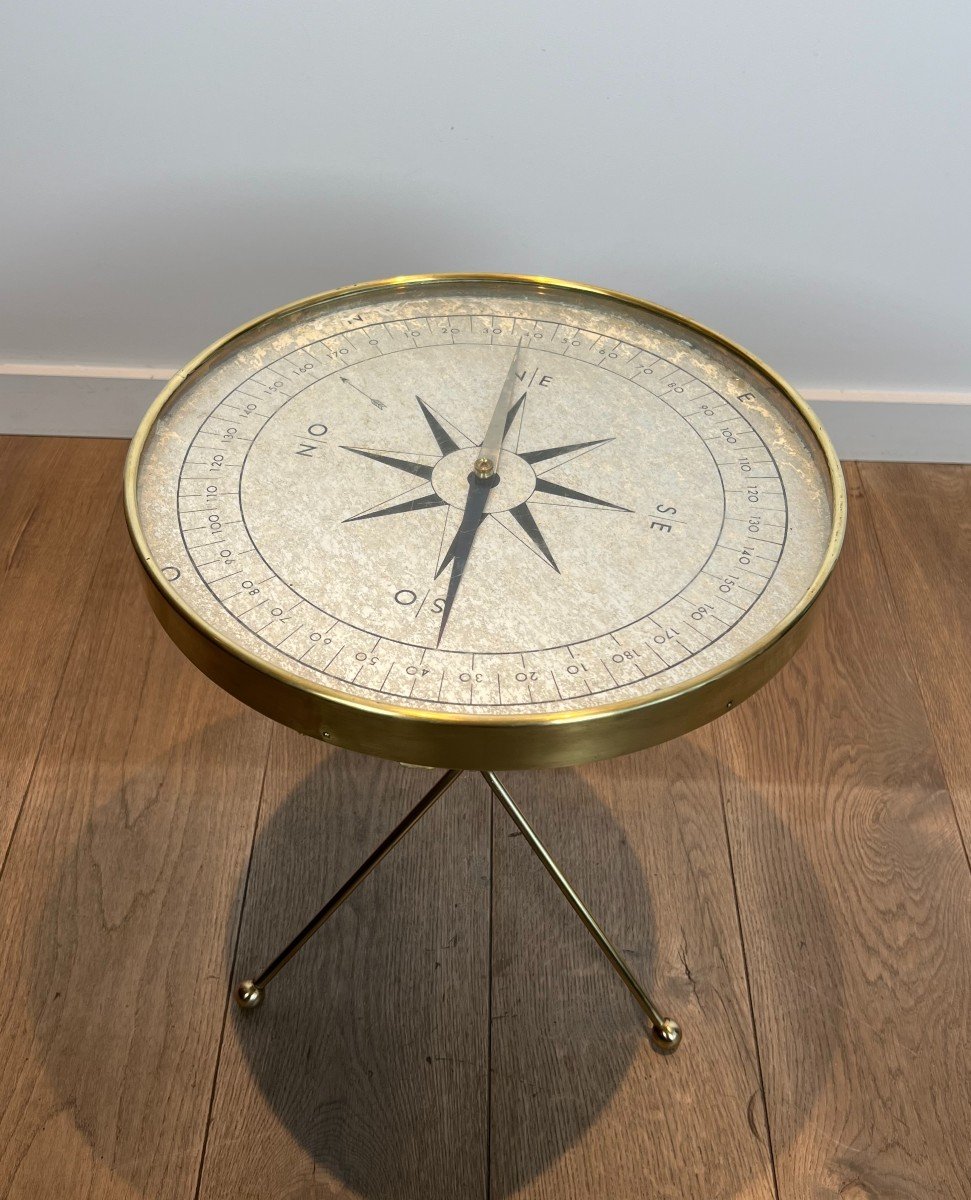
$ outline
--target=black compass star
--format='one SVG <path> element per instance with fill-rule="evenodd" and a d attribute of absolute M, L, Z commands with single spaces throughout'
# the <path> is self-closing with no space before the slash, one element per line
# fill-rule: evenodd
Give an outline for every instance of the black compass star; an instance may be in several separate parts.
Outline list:
<path fill-rule="evenodd" d="M 508 435 L 518 416 L 521 420 L 512 454 L 535 471 L 533 490 L 529 498 L 509 508 L 486 513 L 486 495 L 466 506 L 459 529 L 435 570 L 436 579 L 450 564 L 454 564 L 439 636 L 441 640 L 475 532 L 490 517 L 559 574 L 559 567 L 537 522 L 533 508 L 545 504 L 631 513 L 629 508 L 547 478 L 550 472 L 615 439 L 606 437 L 527 451 L 518 450 L 526 392 L 509 408 L 504 431 Z M 456 507 L 436 490 L 431 479 L 439 462 L 457 451 L 475 449 L 478 444 L 416 395 L 417 404 L 437 446 L 438 452 L 388 451 L 356 446 L 342 446 L 346 450 L 420 480 L 401 492 L 344 519 L 348 523 L 443 507 Z M 502 472 L 490 482 L 499 484 Z M 448 517 L 442 539 L 444 546 Z"/>

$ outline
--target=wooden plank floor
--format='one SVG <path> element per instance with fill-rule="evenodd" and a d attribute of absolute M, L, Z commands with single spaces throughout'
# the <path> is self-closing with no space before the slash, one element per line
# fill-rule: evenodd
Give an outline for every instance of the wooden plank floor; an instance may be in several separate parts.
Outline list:
<path fill-rule="evenodd" d="M 507 777 L 528 816 L 663 1006 L 685 1025 L 684 1047 L 670 1060 L 651 1054 L 637 1010 L 482 783 L 467 776 L 416 828 L 272 988 L 262 1011 L 238 1014 L 228 983 L 261 962 L 357 863 L 430 782 L 427 774 L 325 748 L 246 711 L 191 668 L 158 630 L 141 595 L 119 508 L 121 443 L 0 438 L 0 741 L 3 770 L 0 824 L 0 1196 L 29 1200 L 302 1197 L 419 1200 L 687 1197 L 704 1200 L 961 1200 L 971 1196 L 971 690 L 971 468 L 877 464 L 847 467 L 852 509 L 846 552 L 813 636 L 791 665 L 759 695 L 713 725 L 657 750 L 593 767 Z"/>

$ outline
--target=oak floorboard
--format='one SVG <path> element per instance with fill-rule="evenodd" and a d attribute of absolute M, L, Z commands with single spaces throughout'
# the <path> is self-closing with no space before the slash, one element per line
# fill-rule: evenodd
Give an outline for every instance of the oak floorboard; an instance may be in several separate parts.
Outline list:
<path fill-rule="evenodd" d="M 971 1196 L 969 1060 L 971 1037 L 971 876 L 874 532 L 861 497 L 859 473 L 851 464 L 847 472 L 852 507 L 845 551 L 812 636 L 790 665 L 758 695 L 712 726 L 720 752 L 731 846 L 781 1200 L 833 1197 L 842 1200 L 951 1200 Z"/>
<path fill-rule="evenodd" d="M 646 1019 L 504 812 L 496 806 L 494 839 L 492 1070 L 492 1200 L 515 1196 L 521 1200 L 675 1198 L 769 1200 L 775 1192 L 715 760 L 707 730 L 639 755 L 577 769 L 503 775 L 511 793 L 578 893 L 624 955 L 661 1012 L 681 1023 L 685 1038 L 675 1055 L 661 1058 L 649 1048 Z"/>
<path fill-rule="evenodd" d="M 467 774 L 439 799 L 331 919 L 269 985 L 261 1008 L 230 1014 L 220 1065 L 200 1195 L 201 1200 L 302 1197 L 378 1200 L 451 1200 L 484 1196 L 487 1159 L 488 795 L 483 781 Z M 439 774 L 335 750 L 281 728 L 274 733 L 240 939 L 238 975 L 255 975 L 303 925 L 426 791 Z"/>
<path fill-rule="evenodd" d="M 0 1005 L 0 1197 L 22 1200 L 263 1197 L 392 1198 L 702 1197 L 720 1200 L 971 1200 L 969 1025 L 971 1021 L 971 884 L 957 821 L 969 832 L 968 531 L 971 468 L 872 464 L 850 469 L 851 527 L 843 560 L 808 644 L 766 690 L 712 726 L 652 752 L 577 770 L 503 776 L 515 798 L 665 1011 L 684 1024 L 685 1044 L 671 1060 L 650 1053 L 640 1012 L 501 810 L 474 777 L 458 783 L 270 987 L 264 1009 L 240 1015 L 228 999 L 231 980 L 262 965 L 430 783 L 432 776 L 328 749 L 250 714 L 192 669 L 158 629 L 143 597 L 118 506 L 123 443 L 0 437 L 0 571 L 3 800 L 0 818 Z"/>
<path fill-rule="evenodd" d="M 971 466 L 864 462 L 860 467 L 864 493 L 882 553 L 888 584 L 900 616 L 903 639 L 900 653 L 909 652 L 962 831 L 966 852 L 971 845 L 971 570 Z"/>
<path fill-rule="evenodd" d="M 119 441 L 1 436 L 0 445 L 0 623 L 7 648 L 0 673 L 0 860 L 2 864 L 45 732 L 101 545 L 120 489 L 126 443 Z"/>
<path fill-rule="evenodd" d="M 246 711 L 190 667 L 157 627 L 144 599 L 118 503 L 99 559 L 0 885 L 0 1135 L 0 1195 L 11 1200 L 47 1198 L 183 1200 L 195 1190 L 227 994 L 224 945 L 235 929 L 268 746 L 269 723 Z"/>

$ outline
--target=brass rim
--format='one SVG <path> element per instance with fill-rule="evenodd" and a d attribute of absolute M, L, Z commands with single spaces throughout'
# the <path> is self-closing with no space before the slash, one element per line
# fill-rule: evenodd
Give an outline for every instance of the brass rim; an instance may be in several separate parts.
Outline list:
<path fill-rule="evenodd" d="M 811 607 L 831 575 L 842 546 L 847 512 L 845 483 L 836 450 L 815 414 L 795 389 L 760 359 L 727 337 L 679 313 L 628 294 L 550 277 L 484 273 L 440 273 L 394 277 L 355 284 L 307 297 L 262 314 L 211 344 L 172 377 L 144 416 L 130 444 L 124 471 L 124 499 L 127 528 L 142 566 L 159 597 L 203 639 L 249 668 L 320 703 L 322 709 L 332 705 L 363 718 L 397 718 L 408 723 L 413 735 L 420 738 L 422 729 L 432 738 L 445 727 L 498 732 L 566 726 L 576 731 L 620 715 L 643 714 L 646 719 L 654 711 L 734 676 L 781 642 Z M 263 660 L 223 635 L 184 603 L 159 570 L 148 547 L 140 521 L 137 500 L 137 479 L 143 450 L 158 416 L 194 375 L 234 341 L 264 325 L 301 309 L 372 291 L 452 283 L 509 283 L 611 299 L 675 322 L 712 340 L 764 377 L 782 393 L 804 421 L 826 464 L 832 500 L 832 524 L 826 551 L 818 571 L 799 603 L 774 627 L 738 655 L 683 684 L 677 684 L 644 697 L 615 702 L 586 709 L 552 713 L 480 714 L 445 713 L 359 698 L 313 682 Z M 355 748 L 354 740 L 344 736 L 340 743 Z M 287 713 L 271 715 L 286 723 Z M 584 760 L 607 755 L 603 754 L 584 754 Z M 418 754 L 413 761 L 433 761 Z M 626 744 L 617 754 L 637 747 Z M 682 732 L 694 726 L 687 720 Z"/>

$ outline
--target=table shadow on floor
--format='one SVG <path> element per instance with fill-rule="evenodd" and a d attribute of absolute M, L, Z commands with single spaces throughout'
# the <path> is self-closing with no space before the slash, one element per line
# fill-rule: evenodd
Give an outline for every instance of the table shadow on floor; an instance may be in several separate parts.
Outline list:
<path fill-rule="evenodd" d="M 317 1167 L 366 1200 L 481 1194 L 487 1173 L 489 966 L 488 794 L 482 780 L 469 776 L 440 801 L 276 981 L 263 1009 L 242 1014 L 231 1004 L 228 1017 L 245 1074 L 231 1081 L 232 1100 L 214 1109 L 223 1129 L 209 1137 L 213 1168 L 219 1164 L 221 1136 L 239 1162 L 285 1152 L 269 1123 L 247 1125 L 247 1088 L 254 1083 L 281 1125 Z M 138 914 L 153 903 L 151 884 L 170 868 L 156 860 L 158 840 L 131 836 L 132 809 L 145 804 L 141 819 L 164 823 L 171 815 L 159 785 L 186 745 L 131 776 L 124 790 L 92 808 L 74 846 L 36 901 L 36 921 L 25 931 L 35 1049 L 57 1099 L 102 1163 L 148 1196 L 155 1152 L 145 1141 L 145 1129 L 164 1125 L 172 1095 L 147 1088 L 143 1075 L 179 1048 L 158 1025 L 158 1012 L 137 998 L 164 978 L 165 959 L 151 962 L 145 938 L 164 923 L 158 914 L 147 924 Z M 492 954 L 526 954 L 549 987 L 534 988 L 529 1028 L 547 1038 L 548 1087 L 524 1101 L 537 1135 L 493 1183 L 493 1196 L 509 1195 L 542 1173 L 593 1126 L 638 1057 L 645 1054 L 645 1028 L 636 1007 L 549 881 L 543 878 L 550 937 L 528 947 L 492 947 Z M 432 778 L 350 755 L 321 748 L 319 761 L 293 787 L 260 828 L 253 850 L 236 975 L 273 951 L 347 875 Z M 642 867 L 608 808 L 580 772 L 558 772 L 572 792 L 575 829 L 565 849 L 562 831 L 547 826 L 545 797 L 520 795 L 524 808 L 565 862 L 582 856 L 585 841 L 614 844 L 636 919 L 638 945 L 623 947 L 637 966 L 654 958 L 656 906 Z M 796 838 L 777 827 L 799 873 L 823 952 L 837 962 L 824 895 Z M 178 985 L 190 996 L 229 984 L 236 927 L 228 927 L 219 965 Z M 786 913 L 767 914 L 768 954 L 789 946 Z M 208 797 L 200 795 L 190 807 L 183 844 L 203 835 Z M 821 1090 L 829 1060 L 817 1058 L 818 1081 L 803 1081 L 802 1097 Z M 687 983 L 667 990 L 677 1016 L 691 991 Z M 393 813 L 380 792 L 395 784 L 407 792 Z M 642 757 L 645 795 L 656 794 L 650 755 Z M 652 1078 L 663 1088 L 667 1061 L 650 1055 Z M 588 887 L 584 897 L 609 926 L 601 897 Z M 120 1015 L 114 1000 L 133 996 L 134 1011 Z M 759 819 L 778 827 L 778 818 L 764 807 Z M 106 1070 L 123 1093 L 104 1089 Z M 231 1048 L 226 1047 L 221 1074 L 229 1070 Z M 523 869 L 542 869 L 528 857 Z M 224 1128 L 238 1114 L 239 1129 Z"/>

